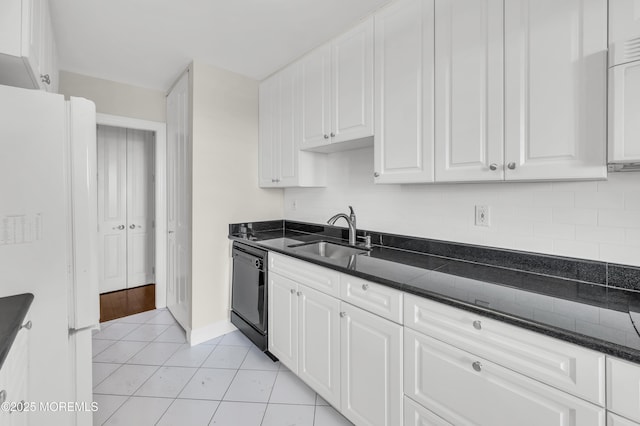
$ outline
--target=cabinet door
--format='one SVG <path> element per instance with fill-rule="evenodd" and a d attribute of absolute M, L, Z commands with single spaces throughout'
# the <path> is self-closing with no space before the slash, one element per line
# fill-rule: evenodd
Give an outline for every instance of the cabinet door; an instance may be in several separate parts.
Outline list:
<path fill-rule="evenodd" d="M 534 179 L 606 178 L 606 83 L 607 61 L 607 0 L 510 0 L 505 2 L 505 154 L 506 180 Z"/>
<path fill-rule="evenodd" d="M 375 15 L 375 88 L 376 98 L 375 107 L 374 174 L 376 183 L 416 183 L 433 181 L 433 140 L 434 136 L 433 117 L 433 98 L 434 82 L 433 71 L 434 49 L 434 19 L 433 0 L 399 0 Z"/>
<path fill-rule="evenodd" d="M 21 329 L 16 336 L 14 341 L 0 371 L 0 391 L 6 392 L 6 402 L 14 404 L 23 401 L 29 402 L 28 394 L 29 371 L 28 367 L 29 351 L 29 330 L 25 329 Z M 0 410 L 0 424 L 5 425 L 28 425 L 29 411 L 15 411 L 16 406 L 12 405 L 7 409 Z M 25 318 L 23 324 L 29 320 Z"/>
<path fill-rule="evenodd" d="M 306 56 L 299 62 L 300 72 L 301 105 L 300 110 L 302 115 L 301 120 L 302 129 L 301 140 L 301 148 L 313 147 L 330 143 L 331 121 L 331 46 L 327 44 L 317 49 Z"/>
<path fill-rule="evenodd" d="M 608 411 L 607 416 L 607 426 L 638 426 L 639 424 L 637 423 L 622 417 L 616 415 Z"/>
<path fill-rule="evenodd" d="M 297 86 L 297 64 L 294 64 L 279 72 L 278 77 L 280 79 L 279 108 L 280 117 L 279 122 L 280 131 L 278 140 L 274 141 L 276 145 L 278 145 L 275 177 L 277 181 L 278 186 L 293 186 L 297 184 L 298 169 L 297 156 L 297 151 L 299 134 L 299 112 L 298 103 L 296 98 Z"/>
<path fill-rule="evenodd" d="M 635 61 L 615 66 L 609 70 L 609 162 L 640 162 L 640 95 L 640 60 Z M 636 55 L 636 59 L 640 59 L 640 55 Z"/>
<path fill-rule="evenodd" d="M 606 376 L 607 386 L 607 408 L 612 411 L 640 423 L 640 366 L 637 364 L 618 359 L 611 357 L 607 357 L 607 372 Z"/>
<path fill-rule="evenodd" d="M 267 79 L 260 84 L 259 91 L 259 187 L 272 187 L 277 186 L 276 179 L 275 162 L 278 155 L 278 148 L 277 143 L 279 131 L 280 104 L 278 99 L 279 95 L 279 80 L 276 75 Z"/>
<path fill-rule="evenodd" d="M 281 363 L 297 374 L 298 369 L 298 307 L 297 284 L 294 282 L 275 273 L 269 273 L 268 302 L 269 315 L 268 322 L 268 348 L 271 353 L 279 359 Z"/>
<path fill-rule="evenodd" d="M 422 335 L 406 328 L 404 350 L 405 366 L 404 390 L 407 395 L 450 423 L 457 425 L 526 426 L 605 426 L 605 410 L 597 406 L 475 356 L 435 339 Z"/>
<path fill-rule="evenodd" d="M 44 55 L 44 36 L 46 16 L 45 0 L 22 0 L 23 8 L 23 13 L 28 16 L 23 16 L 22 37 L 22 56 L 26 58 L 29 64 L 35 86 L 41 89 L 45 89 L 46 85 L 43 79 L 42 62 Z"/>
<path fill-rule="evenodd" d="M 435 5 L 435 158 L 435 181 L 503 180 L 503 167 L 503 0 L 436 0 Z"/>
<path fill-rule="evenodd" d="M 335 39 L 332 43 L 332 110 L 333 114 L 331 142 L 339 142 L 373 136 L 373 35 L 374 29 L 372 17 L 347 33 Z"/>
<path fill-rule="evenodd" d="M 402 326 L 350 305 L 342 301 L 341 306 L 341 361 L 342 371 L 341 402 L 342 414 L 357 425 L 378 425 L 393 426 L 402 424 Z"/>
<path fill-rule="evenodd" d="M 404 398 L 404 425 L 407 426 L 454 426 L 453 425 L 428 410 L 406 396 Z"/>
<path fill-rule="evenodd" d="M 640 37 L 640 0 L 613 0 L 609 2 L 609 44 L 630 39 L 636 37 Z"/>
<path fill-rule="evenodd" d="M 299 377 L 315 390 L 319 395 L 336 408 L 340 408 L 340 300 L 299 284 L 298 300 L 299 318 L 299 342 L 298 373 Z"/>

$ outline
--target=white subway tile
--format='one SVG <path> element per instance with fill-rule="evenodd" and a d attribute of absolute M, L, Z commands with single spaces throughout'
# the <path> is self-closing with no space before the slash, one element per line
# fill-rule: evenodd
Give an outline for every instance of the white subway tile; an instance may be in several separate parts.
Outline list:
<path fill-rule="evenodd" d="M 640 173 L 609 173 L 606 181 L 597 181 L 598 191 L 608 191 L 631 190 L 636 190 L 640 185 Z"/>
<path fill-rule="evenodd" d="M 624 192 L 619 192 L 610 191 L 608 192 L 575 192 L 575 204 L 576 208 L 614 209 L 620 209 L 624 208 Z"/>
<path fill-rule="evenodd" d="M 534 206 L 541 207 L 574 207 L 575 203 L 575 193 L 568 191 L 558 191 L 554 192 L 541 192 L 533 194 L 533 202 Z"/>
<path fill-rule="evenodd" d="M 640 228 L 640 210 L 598 210 L 598 225 L 606 227 L 637 228 Z"/>
<path fill-rule="evenodd" d="M 628 228 L 624 230 L 625 234 L 625 236 L 626 244 L 640 246 L 640 229 Z"/>
<path fill-rule="evenodd" d="M 608 262 L 626 264 L 636 266 L 640 266 L 640 247 L 620 244 L 610 244 L 604 243 L 600 245 L 600 260 Z"/>
<path fill-rule="evenodd" d="M 553 240 L 553 253 L 562 256 L 575 257 L 595 260 L 599 259 L 599 244 L 590 242 L 581 242 L 573 240 Z"/>
<path fill-rule="evenodd" d="M 598 182 L 592 181 L 581 181 L 577 182 L 552 182 L 552 189 L 555 191 L 569 191 L 573 192 L 580 191 L 597 191 L 598 187 Z"/>
<path fill-rule="evenodd" d="M 614 242 L 625 243 L 625 234 L 624 229 L 620 228 L 603 227 L 583 225 L 577 225 L 576 230 L 575 239 L 579 241 L 604 242 L 609 242 L 616 243 Z"/>
<path fill-rule="evenodd" d="M 547 207 L 516 207 L 514 211 L 515 217 L 520 220 L 526 222 L 552 222 L 552 209 Z"/>
<path fill-rule="evenodd" d="M 575 239 L 576 231 L 575 225 L 566 224 L 546 223 L 534 223 L 533 232 L 535 236 L 540 237 L 545 237 L 559 239 Z"/>
<path fill-rule="evenodd" d="M 640 210 L 640 191 L 629 191 L 624 194 L 625 200 L 625 209 L 633 209 Z"/>
<path fill-rule="evenodd" d="M 598 211 L 594 209 L 560 208 L 553 208 L 553 222 L 561 224 L 594 225 L 598 223 Z"/>

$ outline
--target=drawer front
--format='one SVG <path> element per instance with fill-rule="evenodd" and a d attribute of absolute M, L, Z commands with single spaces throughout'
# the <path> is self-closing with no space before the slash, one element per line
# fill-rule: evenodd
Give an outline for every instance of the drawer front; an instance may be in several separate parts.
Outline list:
<path fill-rule="evenodd" d="M 269 271 L 277 273 L 294 281 L 335 297 L 339 297 L 340 289 L 340 273 L 311 263 L 275 253 L 269 252 L 268 256 L 269 260 Z"/>
<path fill-rule="evenodd" d="M 403 317 L 403 299 L 402 292 L 398 290 L 345 274 L 341 274 L 340 296 L 342 300 L 402 325 Z"/>
<path fill-rule="evenodd" d="M 640 424 L 619 416 L 608 411 L 607 416 L 607 426 L 639 426 Z"/>
<path fill-rule="evenodd" d="M 640 423 L 640 365 L 618 359 L 611 357 L 607 357 L 607 408 L 611 411 Z"/>
<path fill-rule="evenodd" d="M 451 424 L 404 395 L 404 426 L 454 426 Z"/>
<path fill-rule="evenodd" d="M 601 406 L 605 404 L 605 388 L 604 384 L 605 362 L 604 354 L 590 350 L 527 330 L 484 317 L 474 313 L 412 295 L 405 294 L 405 326 L 409 327 L 435 338 L 552 386 L 588 400 Z"/>
<path fill-rule="evenodd" d="M 475 425 L 508 426 L 605 426 L 605 410 L 602 408 L 474 355 L 437 340 L 405 328 L 405 342 L 404 353 L 405 365 L 404 392 L 408 396 L 445 420 L 458 426 Z"/>

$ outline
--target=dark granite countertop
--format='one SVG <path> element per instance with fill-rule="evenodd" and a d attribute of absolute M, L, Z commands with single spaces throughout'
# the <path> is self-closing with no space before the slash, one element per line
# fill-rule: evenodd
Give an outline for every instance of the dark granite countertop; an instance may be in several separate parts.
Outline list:
<path fill-rule="evenodd" d="M 367 254 L 338 259 L 329 259 L 300 252 L 288 246 L 309 241 L 332 240 L 332 236 L 313 234 L 287 229 L 270 229 L 272 230 L 230 233 L 229 238 L 268 250 L 284 254 L 459 308 L 467 310 L 624 359 L 640 363 L 640 335 L 635 326 L 640 327 L 640 292 L 623 290 L 598 284 L 517 270 L 377 245 Z"/>
<path fill-rule="evenodd" d="M 5 359 L 11 348 L 13 343 L 34 298 L 34 294 L 29 293 L 4 297 L 0 298 L 0 367 L 1 369 Z"/>

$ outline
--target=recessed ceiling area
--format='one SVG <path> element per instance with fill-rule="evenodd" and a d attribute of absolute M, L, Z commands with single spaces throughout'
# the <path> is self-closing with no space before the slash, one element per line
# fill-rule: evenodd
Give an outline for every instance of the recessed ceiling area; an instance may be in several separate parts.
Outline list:
<path fill-rule="evenodd" d="M 90 76 L 153 89 L 166 90 L 191 61 L 196 60 L 260 80 L 310 50 L 342 32 L 390 0 L 85 0 L 51 0 L 50 4 L 60 69 Z"/>

